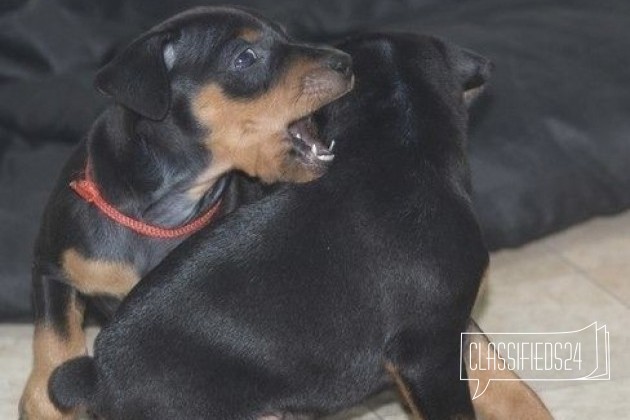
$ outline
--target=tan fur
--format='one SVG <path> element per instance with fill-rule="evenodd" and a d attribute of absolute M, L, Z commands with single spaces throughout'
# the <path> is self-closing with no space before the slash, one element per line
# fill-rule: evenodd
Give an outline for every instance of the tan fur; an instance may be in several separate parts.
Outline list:
<path fill-rule="evenodd" d="M 33 348 L 34 360 L 33 369 L 28 381 L 20 404 L 24 417 L 30 420 L 68 420 L 76 418 L 76 413 L 63 413 L 56 409 L 48 397 L 47 387 L 50 376 L 55 368 L 67 360 L 86 354 L 85 334 L 82 328 L 83 314 L 83 308 L 73 296 L 67 315 L 68 323 L 68 337 L 61 336 L 52 329 L 44 325 L 36 325 Z M 83 256 L 76 249 L 67 249 L 62 256 L 62 268 L 74 287 L 81 292 L 88 295 L 107 295 L 123 298 L 139 280 L 139 276 L 133 267 L 124 263 L 89 259 Z"/>
<path fill-rule="evenodd" d="M 503 370 L 471 370 L 467 368 L 468 379 L 476 379 L 484 383 L 491 379 L 509 379 L 509 381 L 495 381 L 487 389 L 484 394 L 473 401 L 474 408 L 481 414 L 484 420 L 553 420 L 552 416 L 535 392 L 512 371 L 507 369 Z M 398 370 L 391 362 L 385 363 L 385 369 L 392 378 L 404 402 L 409 409 L 414 420 L 420 420 L 424 418 L 421 414 L 419 408 L 415 406 L 409 390 Z M 471 347 L 475 353 L 466 357 L 480 358 L 487 358 L 490 350 L 489 341 L 485 335 L 475 334 L 468 337 L 479 345 Z M 468 381 L 471 396 L 476 392 L 476 381 Z M 497 356 L 495 360 L 502 360 Z"/>
<path fill-rule="evenodd" d="M 123 298 L 139 280 L 139 276 L 133 266 L 119 262 L 96 260 L 89 259 L 82 256 L 79 252 L 74 249 L 69 249 L 64 252 L 62 258 L 62 266 L 66 274 L 71 281 L 73 286 L 83 293 L 89 295 L 108 295 Z"/>
<path fill-rule="evenodd" d="M 471 371 L 467 365 L 467 377 L 474 380 L 469 381 L 469 388 L 472 396 L 476 392 L 477 380 L 484 385 L 490 378 L 511 379 L 507 381 L 493 381 L 484 393 L 473 401 L 474 408 L 487 420 L 513 419 L 518 420 L 542 420 L 553 419 L 550 413 L 535 392 L 524 382 L 518 376 L 515 372 L 507 369 L 502 370 L 496 369 L 483 371 L 478 369 Z M 477 360 L 487 358 L 490 351 L 489 340 L 472 320 L 467 331 L 479 333 L 468 335 L 470 342 L 476 342 L 477 346 L 466 346 L 471 349 L 476 353 L 465 355 L 466 359 Z M 478 296 L 483 296 L 485 290 L 488 286 L 489 270 L 486 270 L 481 280 Z M 505 362 L 501 365 L 502 359 L 495 354 L 492 358 L 498 361 L 500 366 L 505 367 Z M 486 367 L 495 368 L 494 363 Z"/>
<path fill-rule="evenodd" d="M 424 419 L 419 409 L 414 402 L 409 389 L 404 380 L 401 376 L 397 367 L 390 362 L 385 362 L 385 369 L 392 378 L 398 390 L 400 395 L 403 399 L 408 408 L 411 412 L 412 419 L 416 420 L 420 420 Z"/>
<path fill-rule="evenodd" d="M 426 418 L 421 413 L 419 407 L 415 404 L 411 395 L 411 392 L 399 372 L 398 368 L 390 362 L 385 362 L 385 369 L 393 379 L 399 393 L 410 412 L 411 418 L 414 420 L 423 420 Z M 449 420 L 464 420 L 468 417 L 457 415 Z"/>
<path fill-rule="evenodd" d="M 197 201 L 201 200 L 204 196 L 221 176 L 228 172 L 231 168 L 229 161 L 217 162 L 212 161 L 209 167 L 204 170 L 196 179 L 188 190 L 187 194 L 192 200 Z"/>
<path fill-rule="evenodd" d="M 246 27 L 239 33 L 238 37 L 252 44 L 258 42 L 262 37 L 262 33 L 257 29 L 249 27 Z"/>
<path fill-rule="evenodd" d="M 86 354 L 85 336 L 82 327 L 84 307 L 77 301 L 76 296 L 73 296 L 67 315 L 68 325 L 68 336 L 62 336 L 49 326 L 36 324 L 33 345 L 33 367 L 20 402 L 21 412 L 21 417 L 35 420 L 69 420 L 76 418 L 76 412 L 62 412 L 56 409 L 48 397 L 48 382 L 53 370 L 67 360 Z"/>
<path fill-rule="evenodd" d="M 204 87 L 193 102 L 194 113 L 200 122 L 208 128 L 208 137 L 206 143 L 212 155 L 212 169 L 203 174 L 195 189 L 191 192 L 193 196 L 199 194 L 199 185 L 206 185 L 227 170 L 238 169 L 265 182 L 285 181 L 296 182 L 307 182 L 322 175 L 321 169 L 311 165 L 307 165 L 290 156 L 291 145 L 287 133 L 287 127 L 290 123 L 307 115 L 344 94 L 351 88 L 351 83 L 341 77 L 338 73 L 331 70 L 317 60 L 307 59 L 296 59 L 289 69 L 273 87 L 255 99 L 246 99 L 231 98 L 222 91 L 221 87 L 215 84 L 210 84 Z"/>
<path fill-rule="evenodd" d="M 509 379 L 509 381 L 494 381 L 481 396 L 473 401 L 475 408 L 483 414 L 483 418 L 489 420 L 511 419 L 516 420 L 547 420 L 553 418 L 543 403 L 533 390 L 524 382 L 520 380 L 517 374 L 505 367 L 505 363 L 500 357 L 492 356 L 499 362 L 497 367 L 504 368 L 504 370 L 473 370 L 467 369 L 469 379 L 477 379 L 483 384 L 491 379 Z M 479 334 L 469 335 L 470 341 L 479 344 L 475 346 L 467 346 L 474 352 L 468 356 L 476 360 L 480 357 L 484 359 L 488 357 L 490 349 L 487 336 Z M 476 381 L 469 381 L 471 394 L 475 393 Z"/>

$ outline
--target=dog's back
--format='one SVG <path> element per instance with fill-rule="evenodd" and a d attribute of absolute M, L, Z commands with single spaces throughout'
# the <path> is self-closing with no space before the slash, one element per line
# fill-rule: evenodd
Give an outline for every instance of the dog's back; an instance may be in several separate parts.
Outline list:
<path fill-rule="evenodd" d="M 113 321 L 97 338 L 95 359 L 80 359 L 63 367 L 53 378 L 52 393 L 61 406 L 87 405 L 109 418 L 177 418 L 246 419 L 286 412 L 320 414 L 350 406 L 392 382 L 386 372 L 394 372 L 405 382 L 412 405 L 421 406 L 427 419 L 474 415 L 466 383 L 460 380 L 459 338 L 465 329 L 488 258 L 468 197 L 468 171 L 463 152 L 467 117 L 465 93 L 480 88 L 488 74 L 488 63 L 482 58 L 432 38 L 409 35 L 366 35 L 340 45 L 353 56 L 357 78 L 356 91 L 331 106 L 319 117 L 324 137 L 337 140 L 337 159 L 321 181 L 304 186 L 289 186 L 256 204 L 242 208 L 211 231 L 200 232 L 178 248 L 132 292 Z"/>

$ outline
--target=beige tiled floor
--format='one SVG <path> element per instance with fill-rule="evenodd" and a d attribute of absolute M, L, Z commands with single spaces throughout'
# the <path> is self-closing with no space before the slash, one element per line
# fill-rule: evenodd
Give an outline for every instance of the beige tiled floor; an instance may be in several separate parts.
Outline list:
<path fill-rule="evenodd" d="M 492 256 L 491 268 L 480 301 L 475 310 L 475 317 L 484 330 L 496 332 L 546 332 L 579 329 L 595 321 L 607 325 L 610 337 L 612 379 L 607 381 L 563 382 L 531 382 L 557 419 L 596 419 L 601 420 L 630 418 L 630 295 L 630 211 L 614 217 L 597 219 L 515 250 L 498 252 Z M 30 328 L 26 326 L 0 325 L 0 420 L 16 418 L 16 405 L 30 361 Z M 385 393 L 352 410 L 334 417 L 334 419 L 391 420 L 407 419 L 392 393 Z"/>

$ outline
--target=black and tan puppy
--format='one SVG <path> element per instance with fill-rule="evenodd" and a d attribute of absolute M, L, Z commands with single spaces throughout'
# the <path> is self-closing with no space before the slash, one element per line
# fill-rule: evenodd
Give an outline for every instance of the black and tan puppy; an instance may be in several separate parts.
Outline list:
<path fill-rule="evenodd" d="M 319 142 L 308 115 L 350 90 L 352 79 L 350 56 L 337 50 L 294 42 L 275 24 L 246 11 L 232 8 L 199 8 L 181 14 L 144 33 L 99 72 L 95 85 L 117 102 L 103 113 L 67 164 L 47 206 L 36 247 L 33 277 L 35 317 L 34 366 L 21 401 L 22 418 L 37 420 L 66 418 L 48 400 L 47 383 L 54 368 L 69 359 L 86 353 L 82 324 L 85 296 L 105 295 L 122 299 L 135 283 L 186 237 L 215 218 L 232 210 L 238 203 L 256 196 L 257 190 L 250 182 L 226 179 L 228 172 L 237 170 L 268 183 L 278 181 L 306 182 L 321 176 L 334 156 L 323 143 Z"/>
<path fill-rule="evenodd" d="M 403 386 L 415 413 L 430 419 L 469 418 L 474 416 L 467 383 L 460 380 L 460 332 L 465 332 L 488 257 L 469 198 L 469 172 L 464 151 L 467 125 L 467 99 L 481 88 L 489 73 L 489 63 L 482 57 L 430 37 L 401 34 L 360 36 L 341 45 L 353 58 L 357 84 L 353 92 L 326 108 L 318 117 L 323 138 L 337 140 L 337 157 L 325 177 L 308 185 L 289 185 L 258 202 L 242 207 L 211 229 L 197 233 L 175 250 L 132 291 L 108 326 L 104 328 L 96 340 L 94 357 L 78 358 L 60 367 L 51 380 L 51 396 L 63 408 L 86 406 L 108 419 L 199 419 L 246 420 L 284 415 L 320 415 L 347 408 L 396 381 Z"/>

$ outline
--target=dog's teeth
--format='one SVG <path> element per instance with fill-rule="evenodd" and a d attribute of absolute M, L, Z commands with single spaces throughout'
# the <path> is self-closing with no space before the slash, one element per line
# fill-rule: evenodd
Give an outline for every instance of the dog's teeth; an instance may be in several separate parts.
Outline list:
<path fill-rule="evenodd" d="M 323 155 L 317 155 L 317 159 L 319 160 L 326 161 L 331 161 L 334 159 L 335 155 L 333 154 L 325 154 Z"/>
<path fill-rule="evenodd" d="M 332 152 L 334 148 L 335 144 L 335 140 L 332 140 L 329 148 L 329 151 Z"/>
<path fill-rule="evenodd" d="M 314 143 L 311 148 L 311 152 L 316 155 L 318 155 L 318 150 L 316 145 Z"/>

